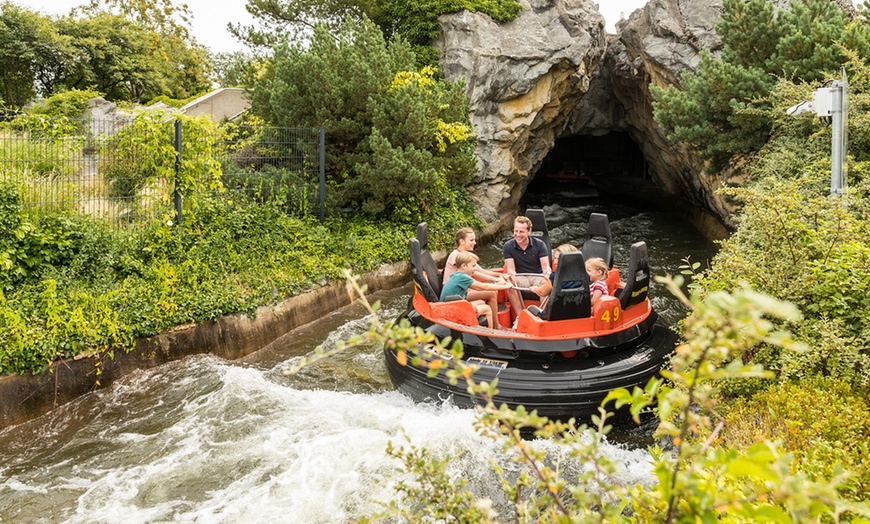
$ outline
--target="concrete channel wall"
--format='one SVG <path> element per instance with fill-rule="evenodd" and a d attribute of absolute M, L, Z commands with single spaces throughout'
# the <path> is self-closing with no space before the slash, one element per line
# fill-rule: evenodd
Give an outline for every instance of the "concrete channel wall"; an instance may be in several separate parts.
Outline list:
<path fill-rule="evenodd" d="M 101 358 L 65 359 L 54 362 L 49 372 L 37 376 L 23 375 L 0 376 L 0 429 L 19 424 L 38 417 L 57 407 L 95 390 L 109 385 L 114 381 L 136 370 L 149 368 L 194 354 L 207 353 L 228 359 L 236 359 L 254 352 L 290 331 L 351 303 L 352 299 L 343 280 L 287 299 L 277 304 L 260 307 L 254 316 L 233 315 L 195 325 L 184 325 L 149 338 L 139 339 L 131 352 L 114 351 L 114 359 L 105 354 Z M 400 262 L 363 275 L 360 281 L 371 292 L 399 287 L 409 281 L 410 270 L 408 262 Z"/>

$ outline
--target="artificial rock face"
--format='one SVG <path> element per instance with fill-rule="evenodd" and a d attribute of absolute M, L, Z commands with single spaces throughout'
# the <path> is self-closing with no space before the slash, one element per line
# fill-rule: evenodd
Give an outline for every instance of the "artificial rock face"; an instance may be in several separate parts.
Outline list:
<path fill-rule="evenodd" d="M 465 79 L 478 146 L 479 169 L 472 193 L 479 205 L 481 218 L 492 223 L 516 212 L 518 201 L 558 139 L 573 136 L 601 136 L 616 132 L 627 134 L 639 148 L 644 160 L 643 174 L 655 187 L 657 199 L 662 195 L 684 205 L 713 236 L 729 219 L 729 209 L 715 196 L 715 190 L 728 181 L 729 173 L 706 174 L 702 163 L 681 145 L 670 142 L 653 120 L 649 83 L 663 86 L 678 83 L 683 71 L 696 69 L 703 48 L 717 53 L 720 42 L 713 29 L 722 12 L 721 0 L 653 0 L 617 25 L 617 35 L 607 35 L 596 4 L 586 0 L 522 0 L 524 11 L 512 22 L 498 25 L 485 15 L 465 12 L 441 16 L 442 34 L 437 43 L 445 76 L 450 80 Z M 616 170 L 592 174 L 604 185 L 621 174 Z"/>

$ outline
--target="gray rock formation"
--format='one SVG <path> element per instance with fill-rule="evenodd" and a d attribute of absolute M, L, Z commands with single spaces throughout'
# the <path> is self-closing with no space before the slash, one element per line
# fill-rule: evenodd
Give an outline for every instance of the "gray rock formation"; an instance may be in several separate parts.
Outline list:
<path fill-rule="evenodd" d="M 558 139 L 573 136 L 598 136 L 624 132 L 639 146 L 644 162 L 640 179 L 647 179 L 643 191 L 650 191 L 650 180 L 658 190 L 695 213 L 698 223 L 716 237 L 728 219 L 728 209 L 716 198 L 715 191 L 728 177 L 704 175 L 702 164 L 683 148 L 668 141 L 663 131 L 653 122 L 649 84 L 666 85 L 678 82 L 683 71 L 695 69 L 702 49 L 716 50 L 720 44 L 712 29 L 721 14 L 721 0 L 653 0 L 619 24 L 617 35 L 605 35 L 604 22 L 593 2 L 585 0 L 523 0 L 524 10 L 515 21 L 500 26 L 485 15 L 465 12 L 441 17 L 442 37 L 436 42 L 447 79 L 466 79 L 474 127 L 479 141 L 479 175 L 471 192 L 480 204 L 480 217 L 492 223 L 516 212 L 518 201 Z M 616 182 L 625 187 L 619 172 L 595 173 L 597 182 L 605 185 Z"/>
<path fill-rule="evenodd" d="M 695 218 L 696 223 L 712 236 L 722 236 L 721 225 L 730 225 L 730 209 L 715 193 L 723 184 L 740 183 L 728 173 L 706 174 L 704 164 L 683 146 L 669 141 L 664 131 L 653 120 L 650 84 L 662 87 L 679 83 L 683 72 L 697 70 L 702 49 L 710 50 L 714 55 L 720 50 L 721 43 L 714 31 L 714 25 L 719 21 L 722 10 L 722 0 L 650 0 L 644 8 L 636 11 L 617 27 L 617 35 L 610 35 L 602 75 L 601 90 L 605 90 L 625 112 L 612 129 L 624 130 L 639 146 L 648 165 L 648 173 L 657 187 L 670 197 L 670 201 Z"/>
<path fill-rule="evenodd" d="M 441 61 L 446 77 L 450 79 L 464 78 L 467 84 L 473 123 L 479 142 L 479 174 L 472 193 L 481 205 L 480 216 L 488 221 L 496 221 L 502 214 L 514 211 L 536 168 L 557 139 L 572 124 L 571 120 L 589 87 L 592 76 L 599 67 L 605 45 L 603 17 L 598 13 L 596 5 L 584 0 L 523 0 L 524 10 L 513 22 L 498 25 L 485 15 L 465 12 L 441 17 L 442 35 L 436 45 L 441 53 Z"/>

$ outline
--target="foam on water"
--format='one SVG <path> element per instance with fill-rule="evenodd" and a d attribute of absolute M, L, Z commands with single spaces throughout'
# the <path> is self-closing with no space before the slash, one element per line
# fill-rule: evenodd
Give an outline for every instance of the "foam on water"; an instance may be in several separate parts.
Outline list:
<path fill-rule="evenodd" d="M 250 521 L 343 522 L 381 509 L 376 501 L 392 500 L 395 469 L 400 465 L 384 453 L 389 442 L 427 447 L 436 457 L 455 456 L 450 473 L 466 479 L 477 495 L 501 500 L 499 482 L 488 462 L 494 458 L 510 472 L 517 467 L 505 459 L 499 445 L 474 433 L 474 412 L 449 405 L 416 404 L 395 392 L 364 394 L 317 390 L 297 390 L 266 378 L 263 372 L 208 357 L 198 357 L 138 375 L 92 397 L 91 402 L 104 408 L 77 410 L 70 407 L 55 415 L 69 418 L 53 432 L 43 423 L 41 436 L 31 445 L 17 440 L 26 433 L 0 434 L 0 443 L 13 442 L 17 455 L 0 454 L 4 482 L 0 490 L 0 522 L 231 522 Z M 605 451 L 621 465 L 620 473 L 626 481 L 652 481 L 646 453 L 608 445 Z M 561 453 L 549 443 L 540 443 L 554 453 Z"/>

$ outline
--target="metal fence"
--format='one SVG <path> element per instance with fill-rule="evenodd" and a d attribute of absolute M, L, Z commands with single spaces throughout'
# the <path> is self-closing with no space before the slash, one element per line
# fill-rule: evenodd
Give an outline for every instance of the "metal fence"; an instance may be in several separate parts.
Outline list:
<path fill-rule="evenodd" d="M 163 121 L 155 125 L 142 124 L 138 116 L 96 120 L 77 121 L 45 118 L 17 119 L 0 126 L 0 181 L 16 183 L 24 206 L 28 211 L 53 210 L 74 211 L 101 219 L 118 228 L 132 226 L 167 216 L 182 220 L 187 200 L 199 192 L 208 192 L 252 204 L 278 201 L 289 213 L 324 218 L 324 134 L 322 129 L 224 125 L 216 135 L 201 132 L 178 121 Z"/>

